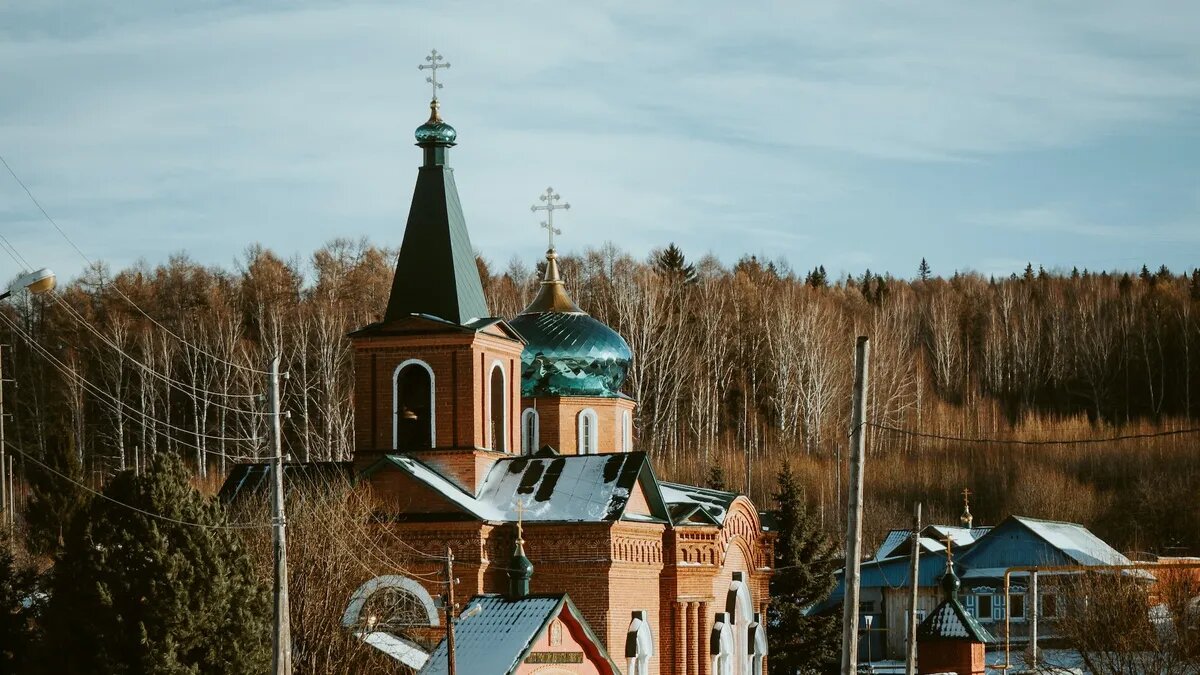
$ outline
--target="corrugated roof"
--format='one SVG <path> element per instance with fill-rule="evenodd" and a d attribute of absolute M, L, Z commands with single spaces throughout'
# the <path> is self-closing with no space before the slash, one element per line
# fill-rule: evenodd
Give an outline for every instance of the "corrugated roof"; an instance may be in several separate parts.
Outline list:
<path fill-rule="evenodd" d="M 888 532 L 883 541 L 877 549 L 873 558 L 875 560 L 881 560 L 890 556 L 896 549 L 909 540 L 911 534 L 911 530 L 893 529 Z"/>
<path fill-rule="evenodd" d="M 1066 522 L 1042 520 L 1024 517 L 1013 516 L 1013 518 L 1077 563 L 1084 565 L 1130 565 L 1130 560 L 1110 546 L 1083 526 Z"/>
<path fill-rule="evenodd" d="M 458 672 L 494 675 L 501 675 L 512 672 L 518 665 L 544 627 L 556 616 L 565 599 L 563 594 L 542 596 L 531 596 L 517 600 L 510 600 L 498 595 L 475 596 L 465 606 L 480 605 L 481 611 L 476 615 L 459 621 L 455 627 L 455 655 Z M 447 648 L 444 640 L 430 656 L 427 664 L 419 671 L 423 675 L 439 675 L 447 672 Z"/>

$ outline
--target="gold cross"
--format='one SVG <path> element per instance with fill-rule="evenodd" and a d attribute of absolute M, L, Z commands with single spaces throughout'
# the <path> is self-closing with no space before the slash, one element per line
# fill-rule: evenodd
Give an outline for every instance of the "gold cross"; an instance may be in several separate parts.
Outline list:
<path fill-rule="evenodd" d="M 426 78 L 427 82 L 431 84 L 432 90 L 432 99 L 437 101 L 437 91 L 444 86 L 437 81 L 436 71 L 439 69 L 447 69 L 452 65 L 448 62 L 442 63 L 445 58 L 434 49 L 425 58 L 427 64 L 418 65 L 418 70 L 431 70 L 430 76 Z"/>
<path fill-rule="evenodd" d="M 964 506 L 967 506 L 969 502 L 969 497 L 972 493 L 969 488 L 964 488 L 962 491 Z"/>
<path fill-rule="evenodd" d="M 952 539 L 947 534 L 941 540 L 945 547 L 948 564 L 952 562 L 951 558 L 952 554 Z"/>

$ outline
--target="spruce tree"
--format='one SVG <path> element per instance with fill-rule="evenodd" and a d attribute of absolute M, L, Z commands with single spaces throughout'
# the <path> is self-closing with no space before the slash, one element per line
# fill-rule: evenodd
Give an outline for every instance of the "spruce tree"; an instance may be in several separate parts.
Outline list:
<path fill-rule="evenodd" d="M 687 262 L 682 250 L 672 242 L 667 248 L 656 254 L 654 261 L 654 267 L 658 272 L 674 281 L 690 284 L 698 281 L 695 266 Z"/>
<path fill-rule="evenodd" d="M 771 603 L 768 608 L 771 674 L 824 673 L 836 668 L 840 653 L 839 617 L 830 615 L 806 616 L 805 610 L 826 599 L 835 585 L 834 573 L 838 566 L 836 546 L 821 531 L 819 522 L 808 510 L 804 494 L 789 464 L 785 463 L 777 476 L 776 490 L 773 496 L 776 503 L 777 535 L 775 546 L 775 571 L 770 583 Z"/>
<path fill-rule="evenodd" d="M 27 466 L 27 477 L 31 494 L 26 514 L 28 528 L 26 535 L 27 545 L 31 553 L 56 556 L 62 549 L 64 538 L 75 516 L 86 508 L 92 495 L 70 483 L 84 483 L 82 467 L 73 442 L 73 437 L 64 425 L 56 425 L 47 438 L 46 455 L 42 461 L 46 467 L 30 462 Z"/>
<path fill-rule="evenodd" d="M 931 278 L 931 269 L 925 258 L 923 257 L 920 262 L 918 269 L 918 276 L 921 281 L 929 281 Z"/>
<path fill-rule="evenodd" d="M 1193 270 L 1191 277 L 1190 296 L 1192 300 L 1200 301 L 1200 268 L 1198 268 Z"/>
<path fill-rule="evenodd" d="M 94 673 L 245 673 L 266 671 L 269 663 L 269 622 L 271 614 L 266 593 L 254 578 L 250 560 L 236 531 L 228 528 L 224 509 L 189 486 L 183 463 L 168 453 L 159 453 L 146 476 L 137 477 L 130 470 L 117 474 L 104 491 L 105 499 L 97 499 L 73 522 L 64 550 L 52 573 L 50 600 L 46 608 L 44 649 L 39 660 L 49 672 Z"/>

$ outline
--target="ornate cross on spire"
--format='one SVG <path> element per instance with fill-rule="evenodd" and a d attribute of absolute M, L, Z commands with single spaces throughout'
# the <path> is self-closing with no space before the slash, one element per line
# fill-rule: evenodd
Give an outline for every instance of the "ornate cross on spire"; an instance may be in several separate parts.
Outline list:
<path fill-rule="evenodd" d="M 444 57 L 433 49 L 429 55 L 425 57 L 427 64 L 422 64 L 418 66 L 418 70 L 431 70 L 430 75 L 426 79 L 427 83 L 431 83 L 432 93 L 432 99 L 437 101 L 437 91 L 444 86 L 437 81 L 436 71 L 439 69 L 448 69 L 452 65 L 448 62 L 443 63 Z"/>
<path fill-rule="evenodd" d="M 952 547 L 953 541 L 950 536 L 946 535 L 941 540 L 945 547 L 947 561 L 948 565 L 952 563 Z"/>
<path fill-rule="evenodd" d="M 531 206 L 531 212 L 543 211 L 547 211 L 547 221 L 541 223 L 541 227 L 548 230 L 549 250 L 555 250 L 554 239 L 555 235 L 561 234 L 561 230 L 555 228 L 553 224 L 553 212 L 556 210 L 568 210 L 571 208 L 569 203 L 557 204 L 556 202 L 561 199 L 560 195 L 554 192 L 553 188 L 548 187 L 543 195 L 538 198 L 546 204 L 541 206 L 535 205 Z"/>

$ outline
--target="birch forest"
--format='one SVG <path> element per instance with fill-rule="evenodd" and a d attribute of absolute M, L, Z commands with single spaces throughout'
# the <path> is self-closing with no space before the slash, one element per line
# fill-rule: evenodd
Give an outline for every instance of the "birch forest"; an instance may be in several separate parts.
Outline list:
<path fill-rule="evenodd" d="M 784 261 L 744 257 L 731 266 L 712 256 L 690 258 L 673 245 L 642 259 L 608 244 L 559 259 L 569 292 L 583 308 L 624 335 L 636 356 L 625 391 L 639 402 L 635 425 L 636 446 L 654 456 L 660 478 L 702 483 L 717 476 L 767 509 L 774 475 L 785 460 L 802 476 L 808 497 L 830 532 L 842 530 L 855 335 L 871 337 L 866 470 L 867 544 L 877 541 L 889 528 L 908 526 L 912 503 L 921 499 L 932 522 L 957 522 L 964 487 L 971 490 L 976 523 L 994 523 L 1009 513 L 1082 522 L 1120 549 L 1200 554 L 1200 419 L 1200 271 L 1144 268 L 1138 273 L 1027 269 L 1001 279 L 970 273 L 938 274 L 922 261 L 900 277 L 869 272 L 831 279 L 822 268 L 795 271 Z M 347 332 L 379 318 L 386 305 L 395 253 L 363 241 L 338 239 L 304 259 L 284 259 L 261 247 L 250 247 L 227 269 L 202 266 L 180 254 L 157 266 L 143 264 L 118 271 L 98 264 L 48 296 L 17 295 L 3 308 L 4 376 L 15 380 L 5 395 L 6 438 L 32 454 L 44 453 L 48 429 L 65 430 L 93 485 L 119 469 L 144 466 L 157 452 L 184 456 L 200 484 L 214 490 L 232 463 L 260 459 L 267 447 L 266 366 L 276 353 L 283 361 L 286 449 L 294 461 L 342 460 L 353 454 L 352 359 Z M 512 318 L 534 297 L 539 269 L 520 259 L 502 265 L 478 259 L 492 313 Z M 18 459 L 18 500 L 23 493 Z"/>

